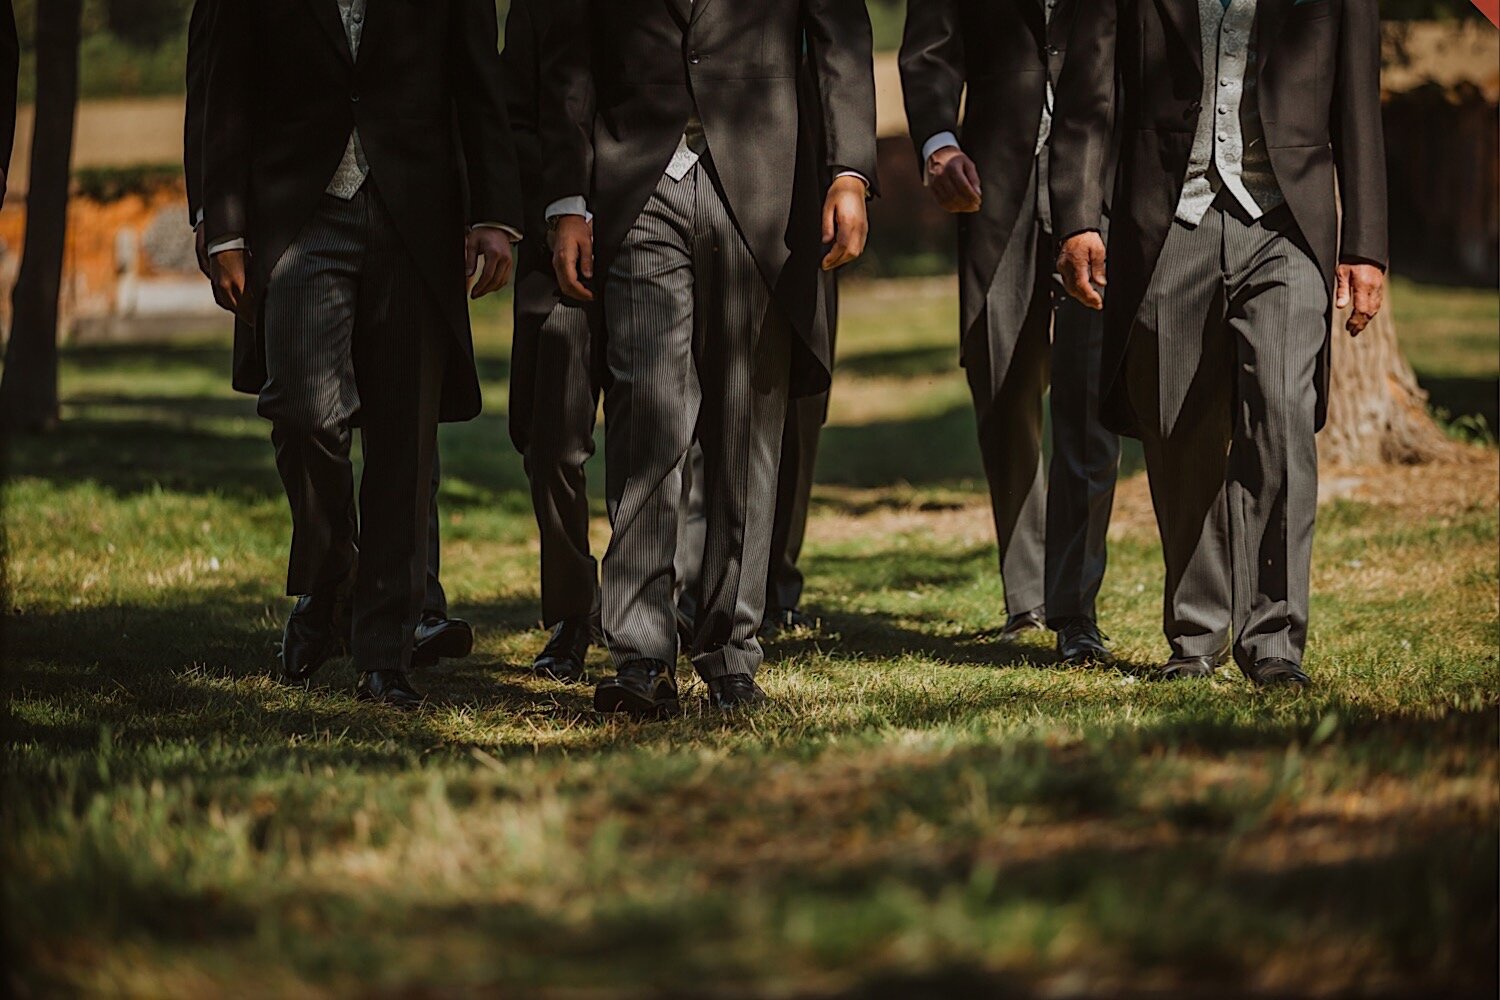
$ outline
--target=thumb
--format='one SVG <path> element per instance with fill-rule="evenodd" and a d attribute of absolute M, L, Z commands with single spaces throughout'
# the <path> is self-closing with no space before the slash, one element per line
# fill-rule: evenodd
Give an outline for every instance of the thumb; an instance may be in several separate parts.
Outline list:
<path fill-rule="evenodd" d="M 836 236 L 835 211 L 835 204 L 834 199 L 830 198 L 825 201 L 824 208 L 821 241 L 826 244 L 833 242 Z"/>
<path fill-rule="evenodd" d="M 472 233 L 465 238 L 466 272 L 466 276 L 472 276 L 476 271 L 478 256 L 478 247 L 477 242 Z"/>
<path fill-rule="evenodd" d="M 1344 308 L 1350 304 L 1350 273 L 1346 267 L 1338 267 L 1336 273 L 1335 307 Z"/>
<path fill-rule="evenodd" d="M 1106 265 L 1107 261 L 1106 254 L 1102 245 L 1096 244 L 1090 247 L 1089 262 L 1091 280 L 1096 286 L 1103 287 L 1107 285 Z"/>

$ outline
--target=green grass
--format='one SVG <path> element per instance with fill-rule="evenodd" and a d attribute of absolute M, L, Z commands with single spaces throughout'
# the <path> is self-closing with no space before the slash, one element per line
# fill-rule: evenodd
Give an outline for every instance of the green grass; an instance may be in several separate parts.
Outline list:
<path fill-rule="evenodd" d="M 1397 277 L 1392 280 L 1390 292 L 1400 340 L 1435 408 L 1447 420 L 1464 420 L 1492 438 L 1500 428 L 1500 311 L 1495 290 L 1424 285 Z"/>
<path fill-rule="evenodd" d="M 1496 979 L 1500 668 L 1492 450 L 1430 504 L 1399 496 L 1325 506 L 1318 540 L 1308 694 L 1257 694 L 1236 676 L 1172 687 L 1146 679 L 1162 648 L 1159 632 L 1160 557 L 1136 480 L 1125 485 L 1100 612 L 1122 660 L 1120 669 L 1065 670 L 1040 639 L 1009 647 L 994 638 L 1003 602 L 945 286 L 921 282 L 849 289 L 839 375 L 805 562 L 820 627 L 777 643 L 762 677 L 776 707 L 732 724 L 705 712 L 695 683 L 683 718 L 650 725 L 594 717 L 585 691 L 538 682 L 525 669 L 538 648 L 535 543 L 521 470 L 503 428 L 508 325 L 494 304 L 479 313 L 487 414 L 444 432 L 444 574 L 457 607 L 481 632 L 475 656 L 420 680 L 432 705 L 413 717 L 357 706 L 348 662 L 331 664 L 311 693 L 280 688 L 265 677 L 287 601 L 279 595 L 287 521 L 264 428 L 248 400 L 226 392 L 227 352 L 217 339 L 196 345 L 72 349 L 64 357 L 65 426 L 54 435 L 14 443 L 4 498 L 9 561 L 0 856 L 10 984 L 38 995 L 446 995 L 466 992 L 826 996 L 1373 994 L 1494 995 Z M 1450 292 L 1397 285 L 1397 309 L 1424 302 L 1419 368 L 1493 379 L 1495 340 L 1467 335 L 1495 314 L 1450 303 Z"/>

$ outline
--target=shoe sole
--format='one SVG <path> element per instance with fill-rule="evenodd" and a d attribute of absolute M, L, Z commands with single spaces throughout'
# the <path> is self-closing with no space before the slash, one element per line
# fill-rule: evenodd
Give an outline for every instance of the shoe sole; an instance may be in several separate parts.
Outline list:
<path fill-rule="evenodd" d="M 448 659 L 456 659 L 466 657 L 473 651 L 473 634 L 471 630 L 454 628 L 445 630 L 427 641 L 414 647 L 414 657 L 420 657 L 425 660 Z"/>
<path fill-rule="evenodd" d="M 618 686 L 602 686 L 595 689 L 593 701 L 595 710 L 604 714 L 624 713 L 638 719 L 650 719 L 659 718 L 673 713 L 678 709 L 679 703 L 675 698 L 666 702 L 658 702 Z"/>

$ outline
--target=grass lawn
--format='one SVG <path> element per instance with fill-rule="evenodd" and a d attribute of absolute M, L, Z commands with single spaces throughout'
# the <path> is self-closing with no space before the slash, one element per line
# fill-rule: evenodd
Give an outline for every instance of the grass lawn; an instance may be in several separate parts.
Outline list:
<path fill-rule="evenodd" d="M 731 724 L 701 709 L 701 685 L 688 684 L 684 717 L 650 725 L 593 716 L 586 691 L 536 681 L 525 669 L 539 647 L 535 528 L 504 424 L 507 322 L 494 305 L 480 314 L 487 415 L 444 431 L 444 574 L 458 612 L 480 628 L 475 656 L 419 679 L 432 704 L 415 716 L 357 706 L 347 660 L 326 667 L 314 692 L 281 689 L 266 677 L 287 603 L 279 594 L 288 524 L 265 430 L 247 399 L 229 394 L 223 344 L 72 349 L 64 357 L 65 426 L 56 435 L 14 443 L 4 496 L 10 595 L 4 623 L 3 907 L 8 985 L 34 996 L 501 995 L 1048 996 L 1495 995 L 1500 795 L 1496 452 L 1483 448 L 1443 469 L 1346 470 L 1331 476 L 1317 544 L 1309 693 L 1256 693 L 1233 671 L 1211 682 L 1158 685 L 1160 558 L 1141 476 L 1122 483 L 1100 616 L 1122 659 L 1120 669 L 1063 669 L 1041 638 L 1010 647 L 995 639 L 1002 599 L 964 380 L 955 367 L 951 282 L 916 281 L 851 287 L 805 565 L 820 627 L 778 642 L 761 677 L 776 707 Z M 1393 300 L 1423 379 L 1495 386 L 1497 297 L 1397 284 Z"/>

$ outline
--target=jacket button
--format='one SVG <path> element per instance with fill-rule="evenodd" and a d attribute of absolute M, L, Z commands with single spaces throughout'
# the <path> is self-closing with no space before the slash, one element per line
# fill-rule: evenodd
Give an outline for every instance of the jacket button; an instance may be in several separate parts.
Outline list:
<path fill-rule="evenodd" d="M 356 92 L 350 94 L 350 101 L 353 103 L 358 103 L 360 100 L 360 95 Z"/>
<path fill-rule="evenodd" d="M 1057 45 L 1048 45 L 1045 49 L 1046 54 L 1050 56 L 1055 56 L 1059 54 L 1061 50 Z"/>
<path fill-rule="evenodd" d="M 699 53 L 695 50 L 690 50 L 688 56 L 688 60 L 690 64 L 696 65 L 700 63 L 700 58 Z"/>

